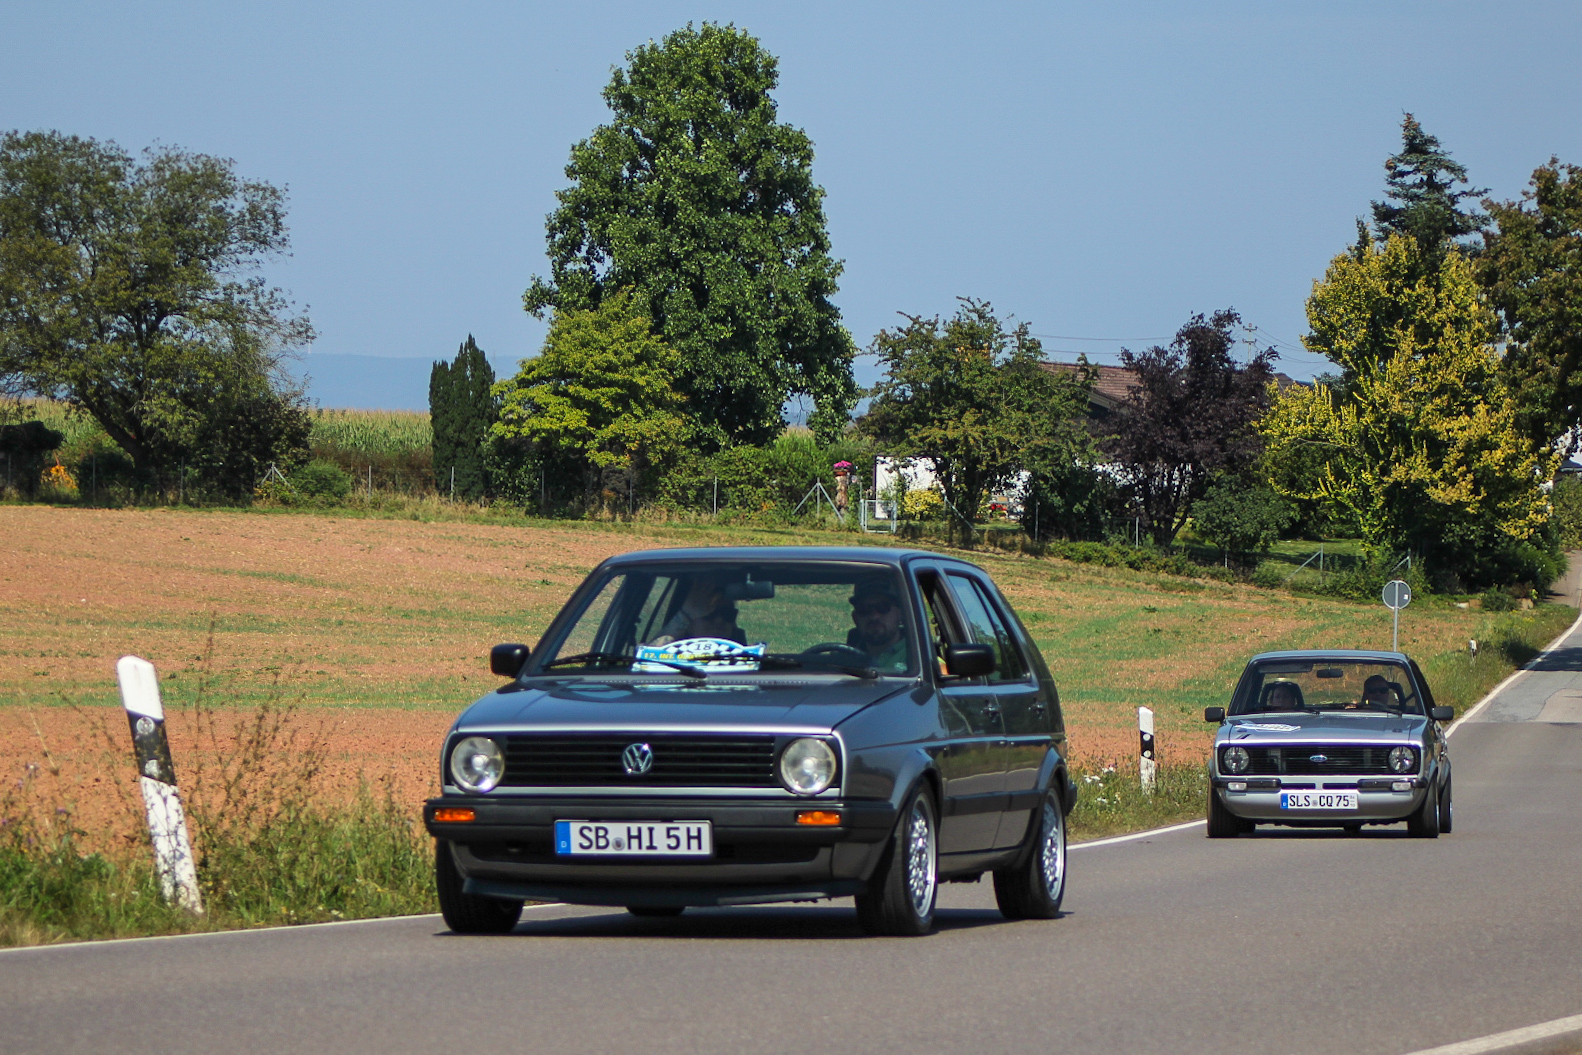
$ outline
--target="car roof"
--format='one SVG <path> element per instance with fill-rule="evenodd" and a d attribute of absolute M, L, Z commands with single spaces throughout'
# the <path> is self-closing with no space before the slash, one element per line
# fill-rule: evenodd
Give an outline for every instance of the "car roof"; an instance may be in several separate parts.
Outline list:
<path fill-rule="evenodd" d="M 1393 661 L 1403 663 L 1410 661 L 1406 653 L 1387 651 L 1333 649 L 1321 650 L 1297 650 L 1266 652 L 1255 655 L 1248 662 L 1313 659 Z"/>
<path fill-rule="evenodd" d="M 605 567 L 662 562 L 714 561 L 841 562 L 875 563 L 899 566 L 912 559 L 921 558 L 946 561 L 972 567 L 969 562 L 954 557 L 925 550 L 856 546 L 743 546 L 739 547 L 705 547 L 640 550 L 614 556 L 602 563 Z"/>

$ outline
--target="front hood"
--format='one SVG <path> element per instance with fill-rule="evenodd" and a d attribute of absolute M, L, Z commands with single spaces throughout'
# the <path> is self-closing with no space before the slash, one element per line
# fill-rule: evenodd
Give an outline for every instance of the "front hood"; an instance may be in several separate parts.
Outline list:
<path fill-rule="evenodd" d="M 1394 742 L 1421 743 L 1427 719 L 1423 716 L 1370 714 L 1366 712 L 1328 712 L 1320 714 L 1263 714 L 1231 717 L 1217 733 L 1216 742 L 1235 742 L 1250 745 L 1263 743 L 1318 742 L 1329 744 Z"/>
<path fill-rule="evenodd" d="M 873 682 L 850 679 L 802 679 L 762 683 L 624 683 L 585 678 L 528 685 L 509 685 L 478 700 L 458 718 L 455 729 L 473 731 L 525 729 L 596 730 L 706 730 L 801 729 L 830 730 L 865 707 L 911 687 L 914 683 L 894 680 Z"/>

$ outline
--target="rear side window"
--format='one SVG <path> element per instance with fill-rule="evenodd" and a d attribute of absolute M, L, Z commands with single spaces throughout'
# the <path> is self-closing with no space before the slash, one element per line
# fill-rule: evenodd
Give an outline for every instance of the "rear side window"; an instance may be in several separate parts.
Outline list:
<path fill-rule="evenodd" d="M 1000 615 L 979 584 L 970 578 L 950 573 L 947 578 L 958 606 L 976 642 L 990 645 L 994 650 L 996 658 L 996 671 L 990 677 L 989 681 L 1021 681 L 1027 677 L 1027 666 L 1013 638 Z"/>

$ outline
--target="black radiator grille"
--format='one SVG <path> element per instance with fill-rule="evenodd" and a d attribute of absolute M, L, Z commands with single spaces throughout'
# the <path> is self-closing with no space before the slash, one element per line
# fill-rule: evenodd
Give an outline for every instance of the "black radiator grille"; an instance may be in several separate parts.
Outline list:
<path fill-rule="evenodd" d="M 1302 745 L 1286 747 L 1247 747 L 1251 761 L 1247 775 L 1274 775 L 1381 774 L 1396 775 L 1389 765 L 1389 756 L 1392 746 L 1323 745 Z M 1409 773 L 1415 773 L 1418 767 L 1414 764 Z"/>
<path fill-rule="evenodd" d="M 614 735 L 555 735 L 509 736 L 504 738 L 505 764 L 502 786 L 531 786 L 718 787 L 763 788 L 780 786 L 774 772 L 775 737 L 771 735 L 737 735 L 679 736 L 618 734 Z M 645 774 L 629 775 L 623 765 L 622 754 L 629 745 L 648 744 L 652 752 L 652 766 Z"/>

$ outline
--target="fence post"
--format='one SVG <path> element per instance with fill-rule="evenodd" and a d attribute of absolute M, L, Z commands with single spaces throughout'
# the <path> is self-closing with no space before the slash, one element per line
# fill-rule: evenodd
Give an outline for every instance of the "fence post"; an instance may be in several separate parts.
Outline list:
<path fill-rule="evenodd" d="M 367 468 L 367 493 L 371 501 L 372 489 L 372 467 L 370 462 Z"/>
<path fill-rule="evenodd" d="M 453 464 L 450 473 L 450 501 L 454 503 L 455 479 L 455 468 Z"/>
<path fill-rule="evenodd" d="M 1140 747 L 1139 771 L 1141 783 L 1144 790 L 1151 793 L 1154 787 L 1157 769 L 1155 742 L 1154 711 L 1145 707 L 1138 707 L 1138 720 Z"/>
<path fill-rule="evenodd" d="M 132 735 L 156 867 L 165 900 L 173 900 L 195 916 L 204 912 L 182 805 L 173 768 L 155 668 L 148 661 L 128 654 L 117 662 L 118 680 Z"/>
<path fill-rule="evenodd" d="M 718 479 L 716 474 L 713 480 L 713 506 L 712 517 L 717 520 L 718 508 Z"/>

